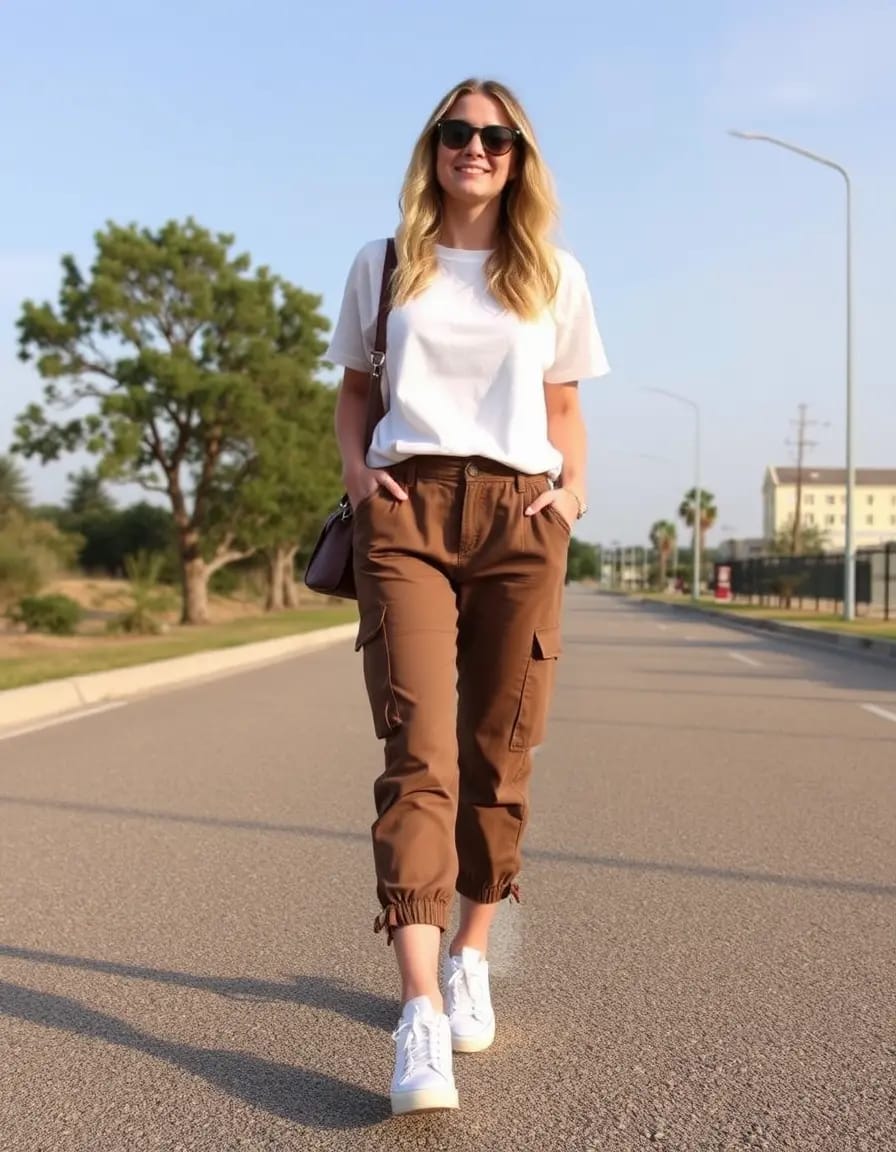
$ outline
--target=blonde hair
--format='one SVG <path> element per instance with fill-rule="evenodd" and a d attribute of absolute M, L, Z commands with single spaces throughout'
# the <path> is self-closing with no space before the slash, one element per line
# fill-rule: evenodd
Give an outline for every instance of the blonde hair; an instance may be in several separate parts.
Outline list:
<path fill-rule="evenodd" d="M 504 308 L 524 319 L 534 319 L 555 299 L 559 275 L 554 249 L 547 238 L 556 218 L 556 203 L 550 174 L 539 152 L 531 124 L 518 99 L 508 88 L 496 81 L 468 79 L 454 87 L 436 106 L 414 148 L 400 195 L 401 221 L 396 234 L 398 265 L 393 281 L 393 302 L 398 306 L 419 294 L 433 278 L 438 268 L 436 250 L 442 218 L 442 191 L 436 178 L 436 124 L 462 95 L 481 93 L 499 102 L 511 123 L 523 133 L 517 146 L 517 168 L 502 192 L 501 221 L 496 246 L 486 263 L 486 278 L 491 293 Z"/>

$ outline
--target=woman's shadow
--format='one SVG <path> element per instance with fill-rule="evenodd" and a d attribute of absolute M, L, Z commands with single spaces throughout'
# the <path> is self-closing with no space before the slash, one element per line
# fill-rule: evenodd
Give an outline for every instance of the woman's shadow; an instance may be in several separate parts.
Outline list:
<path fill-rule="evenodd" d="M 389 1098 L 344 1080 L 296 1066 L 288 1066 L 247 1054 L 194 1046 L 160 1039 L 108 1014 L 94 1010 L 72 998 L 0 981 L 0 1014 L 20 1020 L 125 1047 L 165 1061 L 203 1079 L 227 1094 L 289 1121 L 313 1128 L 338 1129 L 367 1127 L 385 1121 L 389 1115 Z M 323 978 L 299 978 L 293 983 L 280 984 L 248 980 L 219 980 L 157 970 L 135 968 L 128 974 L 128 966 L 70 957 L 55 956 L 62 965 L 116 970 L 121 974 L 205 988 L 230 997 L 297 1000 L 312 1006 L 330 1008 L 368 1024 L 384 1024 L 394 1015 L 394 1003 Z M 53 963 L 52 954 L 37 954 L 33 957 Z M 0 953 L 23 951 L 3 948 Z"/>

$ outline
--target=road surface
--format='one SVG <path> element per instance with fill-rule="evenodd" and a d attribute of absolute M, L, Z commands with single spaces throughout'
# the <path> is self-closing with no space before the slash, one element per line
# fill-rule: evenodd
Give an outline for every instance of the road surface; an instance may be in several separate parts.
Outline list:
<path fill-rule="evenodd" d="M 745 1148 L 883 1152 L 896 1147 L 896 678 L 889 668 L 571 589 L 565 617 L 565 648 L 549 739 L 538 755 L 521 905 L 501 905 L 492 954 L 499 1037 L 489 1053 L 455 1059 L 461 1111 L 393 1120 L 387 1103 L 397 1005 L 392 955 L 371 929 L 376 911 L 369 840 L 373 778 L 380 767 L 355 654 L 348 644 L 0 740 L 0 1148 L 5 1152 L 261 1152 L 265 1150 L 473 1150 L 733 1152 Z"/>

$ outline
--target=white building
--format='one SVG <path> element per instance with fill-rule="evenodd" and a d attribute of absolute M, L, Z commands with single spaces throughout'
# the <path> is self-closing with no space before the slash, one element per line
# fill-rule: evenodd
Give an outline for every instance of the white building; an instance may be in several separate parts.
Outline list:
<path fill-rule="evenodd" d="M 896 538 L 896 468 L 888 469 L 856 469 L 853 513 L 855 544 L 857 548 L 876 546 Z M 825 549 L 832 551 L 843 551 L 845 546 L 846 500 L 846 469 L 803 467 L 801 481 L 800 520 L 805 525 L 816 527 L 825 533 Z M 763 485 L 763 536 L 769 540 L 793 522 L 796 511 L 799 474 L 797 468 L 768 466 Z"/>

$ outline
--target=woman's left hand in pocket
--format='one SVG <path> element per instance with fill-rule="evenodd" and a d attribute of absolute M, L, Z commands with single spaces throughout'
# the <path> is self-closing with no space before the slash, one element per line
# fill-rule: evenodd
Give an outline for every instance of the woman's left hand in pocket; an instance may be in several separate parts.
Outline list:
<path fill-rule="evenodd" d="M 525 510 L 526 516 L 533 516 L 538 514 L 549 505 L 553 505 L 567 523 L 571 529 L 578 516 L 578 503 L 574 496 L 565 488 L 559 487 L 548 490 L 535 499 Z"/>

